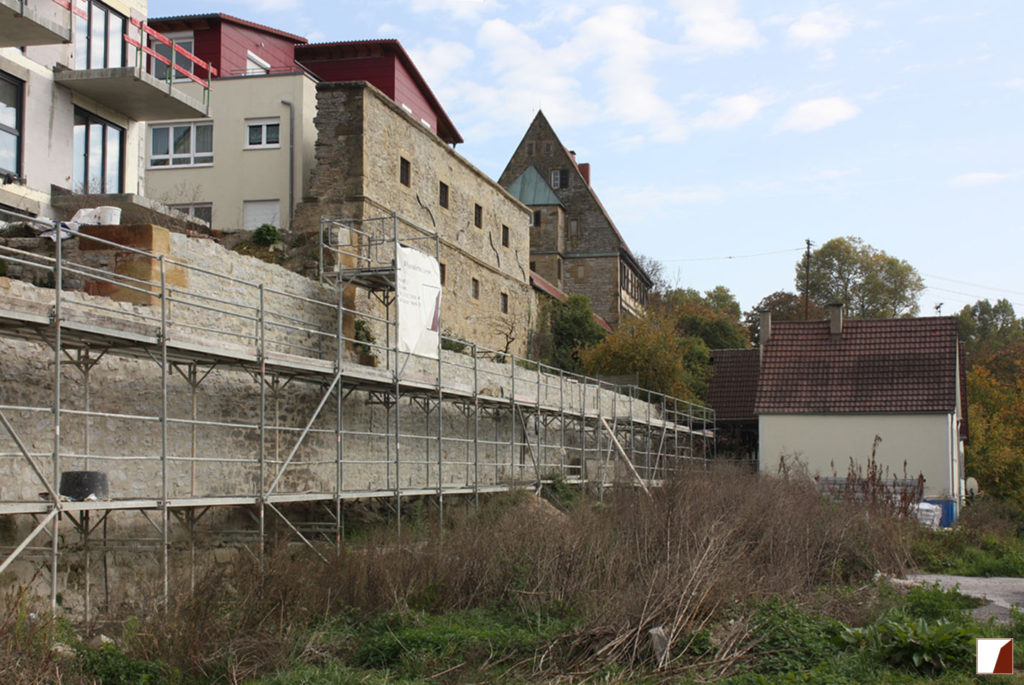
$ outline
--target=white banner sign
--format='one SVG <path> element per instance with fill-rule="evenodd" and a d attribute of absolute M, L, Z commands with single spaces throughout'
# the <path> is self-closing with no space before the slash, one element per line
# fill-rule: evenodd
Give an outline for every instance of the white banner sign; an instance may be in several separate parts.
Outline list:
<path fill-rule="evenodd" d="M 397 256 L 397 291 L 398 313 L 397 329 L 398 351 L 438 359 L 441 297 L 440 264 L 435 258 L 412 248 L 399 246 Z"/>

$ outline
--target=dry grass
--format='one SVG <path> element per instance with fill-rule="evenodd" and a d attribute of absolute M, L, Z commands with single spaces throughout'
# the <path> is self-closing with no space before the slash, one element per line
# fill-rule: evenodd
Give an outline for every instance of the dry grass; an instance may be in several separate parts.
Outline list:
<path fill-rule="evenodd" d="M 583 503 L 564 514 L 532 503 L 524 492 L 498 498 L 476 513 L 449 517 L 449 527 L 396 539 L 391 531 L 378 530 L 370 539 L 323 564 L 304 549 L 292 546 L 269 553 L 262 575 L 255 561 L 243 554 L 234 565 L 206 572 L 191 596 L 185 584 L 166 615 L 144 618 L 134 639 L 119 646 L 136 658 L 160 660 L 187 676 L 238 682 L 274 672 L 291 659 L 313 663 L 354 653 L 354 630 L 331 632 L 333 625 L 361 626 L 385 612 L 422 611 L 434 613 L 480 608 L 520 617 L 552 617 L 572 627 L 514 668 L 519 677 L 549 680 L 590 675 L 609 667 L 619 673 L 659 670 L 667 677 L 686 671 L 709 678 L 735 671 L 754 645 L 750 627 L 753 601 L 776 595 L 790 601 L 811 596 L 824 584 L 865 581 L 876 573 L 901 571 L 908 561 L 906 522 L 867 504 L 824 499 L 809 479 L 764 478 L 737 468 L 686 473 L 648 498 L 638 491 L 619 491 L 603 505 Z M 0 630 L 0 669 L 13 668 L 19 658 L 10 639 L 14 609 L 9 605 Z M 665 649 L 659 653 L 653 646 L 651 631 L 664 636 Z M 509 657 L 497 654 L 487 660 L 507 667 Z"/>
<path fill-rule="evenodd" d="M 698 668 L 729 672 L 752 646 L 747 625 L 748 600 L 771 596 L 800 597 L 827 583 L 865 580 L 878 571 L 899 572 L 909 559 L 904 522 L 864 505 L 823 499 L 810 481 L 764 478 L 734 468 L 686 474 L 648 498 L 632 491 L 621 492 L 601 507 L 580 506 L 567 515 L 555 516 L 542 508 L 516 505 L 508 499 L 455 523 L 442 534 L 433 532 L 399 542 L 385 532 L 323 565 L 304 554 L 282 551 L 271 556 L 262 577 L 252 561 L 207 576 L 193 597 L 179 597 L 172 616 L 147 626 L 151 639 L 144 655 L 163 659 L 187 672 L 206 675 L 225 674 L 234 683 L 274 669 L 291 656 L 309 652 L 309 629 L 344 616 L 356 621 L 387 611 L 420 610 L 436 613 L 480 607 L 522 614 L 570 617 L 577 628 L 556 639 L 525 668 L 546 679 L 564 673 L 588 674 L 608 665 L 627 670 L 659 668 L 668 674 Z M 693 637 L 714 626 L 713 649 L 691 650 Z M 668 642 L 662 660 L 656 657 L 649 631 L 660 628 Z"/>

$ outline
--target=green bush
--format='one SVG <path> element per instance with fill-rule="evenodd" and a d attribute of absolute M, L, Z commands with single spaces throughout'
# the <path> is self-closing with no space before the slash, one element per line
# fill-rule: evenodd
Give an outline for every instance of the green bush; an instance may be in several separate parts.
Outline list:
<path fill-rule="evenodd" d="M 912 669 L 927 675 L 938 675 L 950 667 L 967 668 L 973 656 L 975 632 L 969 627 L 941 619 L 933 622 L 898 615 L 894 615 L 865 628 L 847 628 L 841 636 L 848 645 L 863 648 L 876 655 L 887 663 L 901 668 Z"/>
<path fill-rule="evenodd" d="M 180 674 L 171 672 L 164 664 L 136 659 L 128 656 L 112 645 L 105 645 L 98 649 L 86 647 L 79 648 L 77 664 L 82 674 L 103 685 L 155 685 L 182 680 Z"/>
<path fill-rule="evenodd" d="M 281 235 L 279 229 L 270 223 L 259 226 L 253 233 L 251 239 L 252 243 L 258 246 L 267 247 L 278 243 L 281 239 Z"/>
<path fill-rule="evenodd" d="M 368 322 L 363 319 L 356 319 L 354 323 L 354 335 L 356 342 L 355 346 L 359 353 L 365 355 L 370 354 L 372 350 L 371 346 L 376 340 Z"/>

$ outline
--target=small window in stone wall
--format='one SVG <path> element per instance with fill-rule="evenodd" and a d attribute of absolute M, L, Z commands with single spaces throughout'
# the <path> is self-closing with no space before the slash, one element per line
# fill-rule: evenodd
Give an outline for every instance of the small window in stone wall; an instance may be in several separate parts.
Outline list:
<path fill-rule="evenodd" d="M 503 247 L 509 247 L 510 243 L 510 228 L 506 225 L 501 225 L 501 242 Z"/>
<path fill-rule="evenodd" d="M 442 286 L 446 285 L 446 266 L 444 263 L 440 263 L 440 282 Z"/>
<path fill-rule="evenodd" d="M 507 314 L 509 310 L 509 297 L 507 293 L 500 293 L 500 313 Z"/>
<path fill-rule="evenodd" d="M 536 270 L 536 263 L 535 261 L 531 261 L 529 264 L 529 266 L 530 270 L 535 272 Z"/>
<path fill-rule="evenodd" d="M 480 291 L 480 284 L 478 279 L 474 278 L 471 281 L 471 296 L 475 299 L 479 299 Z"/>
<path fill-rule="evenodd" d="M 483 224 L 483 208 L 478 204 L 474 204 L 474 225 L 479 228 L 481 228 Z"/>
<path fill-rule="evenodd" d="M 448 185 L 443 182 L 439 182 L 439 203 L 441 207 L 445 208 L 449 208 L 449 189 Z"/>
<path fill-rule="evenodd" d="M 557 258 L 557 279 L 561 280 L 562 278 L 562 273 L 563 263 L 561 258 Z"/>
<path fill-rule="evenodd" d="M 410 161 L 404 158 L 400 158 L 400 183 L 408 187 L 411 185 L 411 166 Z"/>
<path fill-rule="evenodd" d="M 552 150 L 552 143 L 550 142 L 546 142 L 544 146 L 544 150 L 545 154 L 551 154 Z"/>
<path fill-rule="evenodd" d="M 537 227 L 542 227 L 542 210 L 535 210 L 532 215 L 531 220 L 531 225 Z"/>
<path fill-rule="evenodd" d="M 526 154 L 532 156 L 534 153 L 534 143 L 532 142 L 527 142 L 526 145 Z"/>

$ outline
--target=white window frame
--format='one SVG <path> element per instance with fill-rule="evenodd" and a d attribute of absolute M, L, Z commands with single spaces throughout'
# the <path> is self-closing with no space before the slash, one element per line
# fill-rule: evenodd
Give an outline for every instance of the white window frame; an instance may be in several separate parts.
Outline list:
<path fill-rule="evenodd" d="M 271 68 L 270 63 L 256 55 L 251 51 L 247 51 L 246 68 L 246 75 L 264 75 L 269 73 Z"/>
<path fill-rule="evenodd" d="M 281 135 L 281 124 L 280 117 L 266 117 L 268 118 L 248 119 L 245 122 L 244 135 L 244 149 L 248 150 L 263 149 L 277 149 L 281 147 L 280 143 Z M 275 124 L 278 128 L 278 143 L 267 143 L 267 127 Z M 250 143 L 250 129 L 257 126 L 261 128 L 261 143 L 257 144 Z"/>
<path fill-rule="evenodd" d="M 212 225 L 212 203 L 208 203 L 198 202 L 199 203 L 179 204 L 174 204 L 168 205 L 170 208 L 183 213 L 189 216 L 197 218 L 206 221 Z M 197 215 L 196 210 L 198 209 L 209 209 L 210 219 L 205 219 Z"/>
<path fill-rule="evenodd" d="M 172 122 L 153 124 L 149 126 L 149 134 L 147 164 L 147 169 L 168 169 L 198 167 L 210 167 L 214 165 L 214 154 L 212 132 L 214 123 L 211 119 L 192 122 Z M 189 137 L 190 147 L 188 153 L 174 153 L 174 128 L 190 127 Z M 211 147 L 208 153 L 205 151 L 199 153 L 196 149 L 197 133 L 196 129 L 201 126 L 209 126 L 211 130 Z M 167 129 L 168 149 L 167 153 L 154 154 L 154 142 L 156 130 Z M 175 164 L 175 159 L 181 160 L 188 157 L 188 162 Z M 209 161 L 196 162 L 199 157 L 209 157 Z M 167 160 L 163 165 L 154 162 Z"/>

